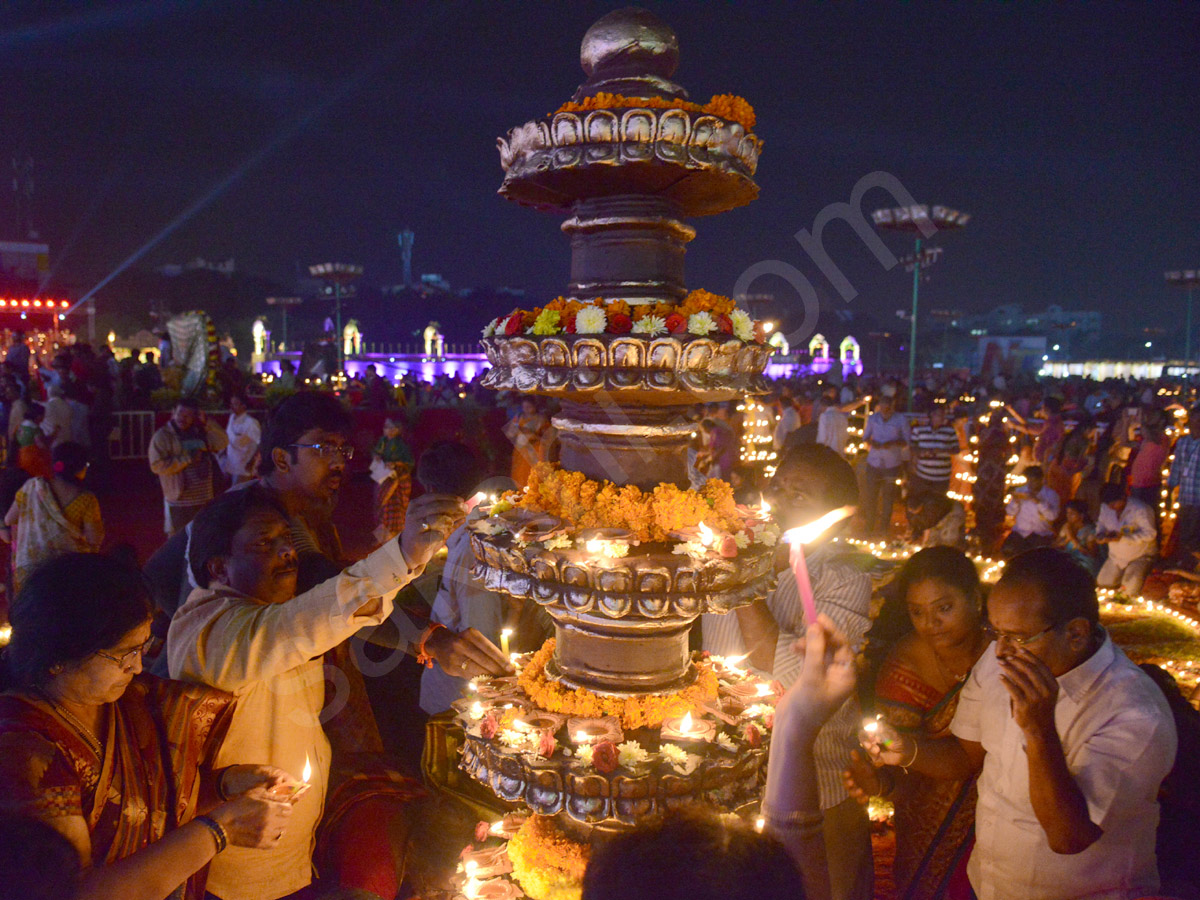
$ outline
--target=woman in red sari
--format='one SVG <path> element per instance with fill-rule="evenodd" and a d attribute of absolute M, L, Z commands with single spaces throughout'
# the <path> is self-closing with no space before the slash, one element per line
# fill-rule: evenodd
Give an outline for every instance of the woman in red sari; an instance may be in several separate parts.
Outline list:
<path fill-rule="evenodd" d="M 888 651 L 875 682 L 876 712 L 897 730 L 933 738 L 948 735 L 961 689 L 974 665 L 990 641 L 984 626 L 979 578 L 973 563 L 962 552 L 948 547 L 930 547 L 910 557 L 897 578 L 899 609 L 894 606 L 881 620 L 902 620 L 906 611 L 908 630 Z M 938 781 L 895 767 L 876 769 L 857 751 L 845 776 L 848 789 L 864 803 L 869 796 L 890 796 L 895 806 L 896 848 L 894 875 L 898 896 L 908 900 L 971 897 L 965 866 L 972 843 L 976 794 L 974 779 L 963 782 Z"/>
<path fill-rule="evenodd" d="M 65 836 L 79 854 L 84 872 L 77 898 L 121 897 L 125 900 L 202 897 L 204 867 L 228 844 L 247 847 L 270 846 L 284 830 L 291 808 L 285 798 L 292 782 L 285 772 L 261 766 L 238 766 L 214 773 L 209 764 L 231 718 L 233 697 L 210 689 L 141 675 L 142 651 L 150 636 L 150 599 L 138 572 L 117 560 L 93 554 L 70 554 L 51 561 L 34 572 L 11 609 L 12 639 L 3 659 L 4 694 L 0 694 L 0 809 L 37 818 Z"/>

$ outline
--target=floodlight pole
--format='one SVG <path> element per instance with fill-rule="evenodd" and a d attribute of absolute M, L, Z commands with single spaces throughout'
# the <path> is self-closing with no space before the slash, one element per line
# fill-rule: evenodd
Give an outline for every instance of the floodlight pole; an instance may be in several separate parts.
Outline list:
<path fill-rule="evenodd" d="M 919 291 L 919 285 L 921 269 L 921 254 L 922 238 L 918 235 L 915 240 L 911 317 L 910 328 L 908 387 L 908 412 L 913 412 L 916 364 L 916 350 L 918 319 Z"/>

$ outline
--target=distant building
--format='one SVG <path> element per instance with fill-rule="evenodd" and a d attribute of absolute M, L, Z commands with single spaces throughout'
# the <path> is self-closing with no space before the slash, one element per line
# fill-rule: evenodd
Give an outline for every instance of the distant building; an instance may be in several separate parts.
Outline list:
<path fill-rule="evenodd" d="M 157 268 L 157 273 L 167 277 L 178 277 L 188 272 L 199 271 L 209 271 L 228 276 L 235 274 L 235 261 L 233 257 L 223 261 L 211 261 L 198 257 L 189 262 L 181 264 L 167 264 Z"/>
<path fill-rule="evenodd" d="M 1072 332 L 1088 335 L 1098 334 L 1102 327 L 1102 314 L 1096 311 L 1074 310 L 1064 310 L 1060 305 L 1050 305 L 1044 311 L 1025 313 L 1019 304 L 1005 304 L 978 315 L 964 317 L 951 324 L 969 331 L 974 336 L 1030 334 L 1054 337 L 1055 333 Z"/>
<path fill-rule="evenodd" d="M 12 279 L 24 281 L 37 281 L 50 270 L 49 247 L 46 243 L 4 241 L 0 241 L 0 274 Z"/>

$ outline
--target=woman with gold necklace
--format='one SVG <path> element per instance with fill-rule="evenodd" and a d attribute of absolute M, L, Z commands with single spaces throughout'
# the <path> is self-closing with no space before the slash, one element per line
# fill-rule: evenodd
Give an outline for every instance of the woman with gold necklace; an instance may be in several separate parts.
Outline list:
<path fill-rule="evenodd" d="M 936 738 L 948 733 L 963 683 L 991 640 L 985 627 L 979 578 L 973 562 L 957 549 L 938 546 L 919 551 L 906 562 L 896 579 L 896 595 L 884 607 L 869 638 L 877 648 L 876 633 L 900 622 L 901 636 L 883 648 L 886 654 L 874 683 L 875 707 L 881 718 L 900 731 Z M 910 900 L 969 897 L 964 867 L 972 845 L 976 795 L 974 779 L 963 782 L 936 781 L 898 767 L 873 768 L 862 751 L 855 751 L 845 778 L 850 793 L 864 802 L 871 796 L 888 796 L 895 804 L 896 846 L 894 873 L 898 896 Z"/>
<path fill-rule="evenodd" d="M 284 771 L 264 766 L 237 766 L 214 772 L 210 766 L 232 714 L 233 698 L 212 689 L 142 676 L 142 652 L 150 636 L 150 598 L 138 571 L 114 559 L 93 554 L 70 554 L 50 561 L 35 571 L 11 607 L 12 643 L 6 648 L 0 674 L 0 808 L 35 817 L 64 835 L 78 851 L 84 870 L 78 897 L 138 900 L 203 897 L 203 869 L 225 846 L 268 847 L 281 836 L 291 811 L 288 799 L 298 787 Z"/>

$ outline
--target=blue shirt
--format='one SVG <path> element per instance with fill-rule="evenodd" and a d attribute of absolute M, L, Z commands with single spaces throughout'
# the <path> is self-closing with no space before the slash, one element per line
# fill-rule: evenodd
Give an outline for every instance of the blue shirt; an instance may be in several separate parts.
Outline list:
<path fill-rule="evenodd" d="M 878 411 L 868 417 L 864 431 L 864 439 L 877 443 L 900 441 L 900 445 L 884 448 L 873 446 L 869 449 L 867 460 L 869 466 L 879 469 L 893 469 L 900 466 L 903 461 L 902 451 L 909 440 L 909 430 L 907 420 L 896 412 L 886 421 Z"/>

